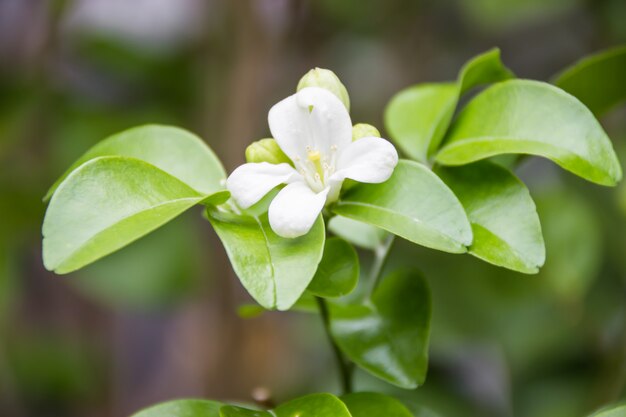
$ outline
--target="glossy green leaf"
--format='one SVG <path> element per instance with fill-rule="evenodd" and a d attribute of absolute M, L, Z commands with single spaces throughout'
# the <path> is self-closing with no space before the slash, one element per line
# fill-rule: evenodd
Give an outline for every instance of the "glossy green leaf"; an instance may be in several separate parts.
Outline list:
<path fill-rule="evenodd" d="M 401 160 L 390 179 L 381 184 L 360 184 L 348 190 L 332 209 L 338 214 L 379 227 L 415 243 L 431 248 L 454 253 L 463 253 L 472 241 L 471 227 L 461 204 L 444 182 L 426 167 L 416 162 Z"/>
<path fill-rule="evenodd" d="M 393 141 L 411 158 L 423 162 L 428 160 L 429 151 L 431 147 L 435 148 L 440 141 L 452 118 L 459 95 L 459 89 L 456 83 L 437 83 L 419 84 L 401 91 L 394 96 L 386 108 L 384 118 L 386 128 Z"/>
<path fill-rule="evenodd" d="M 219 413 L 219 417 L 277 417 L 272 413 L 267 411 L 257 410 L 253 410 L 237 406 L 225 405 L 220 408 Z"/>
<path fill-rule="evenodd" d="M 82 165 L 71 173 L 60 185 L 51 200 L 43 223 L 43 257 L 46 268 L 61 274 L 76 270 L 128 244 L 162 225 L 199 202 L 205 197 L 165 172 L 145 162 L 132 158 L 115 156 L 96 158 Z"/>
<path fill-rule="evenodd" d="M 339 238 L 334 237 L 326 240 L 322 259 L 314 276 L 307 289 L 312 293 L 321 297 L 340 297 L 348 294 L 353 291 L 357 284 L 359 276 L 359 260 L 355 249 L 347 242 Z"/>
<path fill-rule="evenodd" d="M 463 66 L 459 74 L 457 81 L 461 95 L 473 88 L 479 86 L 509 79 L 515 77 L 512 71 L 505 67 L 501 61 L 499 48 L 494 48 L 486 52 L 475 57 Z"/>
<path fill-rule="evenodd" d="M 257 217 L 246 214 L 240 215 L 211 206 L 207 210 L 207 216 L 223 243 L 232 265 L 243 285 L 254 299 L 265 308 L 270 309 L 287 310 L 294 304 L 306 289 L 315 274 L 324 250 L 325 234 L 324 224 L 321 216 L 316 222 L 310 232 L 303 236 L 292 239 L 282 238 L 275 234 L 269 225 L 266 212 Z"/>
<path fill-rule="evenodd" d="M 382 245 L 389 233 L 374 226 L 345 217 L 337 215 L 331 218 L 328 224 L 328 228 L 332 233 L 361 248 L 373 250 Z"/>
<path fill-rule="evenodd" d="M 49 199 L 64 179 L 73 171 L 84 163 L 92 159 L 103 156 L 125 156 L 142 160 L 155 166 L 181 181 L 201 194 L 209 195 L 224 189 L 222 182 L 226 178 L 226 174 L 218 158 L 213 152 L 200 138 L 189 132 L 176 127 L 156 125 L 146 125 L 129 129 L 104 139 L 89 150 L 76 161 L 55 183 L 47 193 L 45 200 Z"/>
<path fill-rule="evenodd" d="M 336 342 L 349 359 L 370 373 L 392 384 L 408 389 L 416 387 L 424 382 L 427 370 L 431 307 L 430 294 L 424 279 L 419 272 L 413 270 L 397 271 L 386 277 L 375 291 L 370 304 L 332 305 L 330 310 L 331 314 L 331 331 Z"/>
<path fill-rule="evenodd" d="M 435 158 L 443 165 L 461 165 L 496 155 L 514 153 L 531 154 L 549 158 L 562 167 L 590 181 L 604 185 L 615 185 L 622 177 L 621 167 L 608 137 L 591 112 L 577 99 L 556 87 L 540 82 L 525 80 L 512 80 L 496 84 L 478 95 L 463 109 L 449 131 L 445 144 Z"/>
<path fill-rule="evenodd" d="M 220 417 L 352 417 L 344 403 L 336 397 L 330 394 L 321 393 L 323 394 L 312 394 L 290 401 L 279 406 L 270 412 L 266 411 L 256 411 L 234 406 L 223 406 L 220 410 Z"/>
<path fill-rule="evenodd" d="M 413 417 L 413 414 L 399 401 L 391 397 L 378 393 L 363 392 L 361 393 L 354 393 L 342 396 L 341 400 L 345 403 L 353 417 L 371 417 L 375 416 L 388 417 Z"/>
<path fill-rule="evenodd" d="M 484 161 L 461 167 L 447 168 L 440 168 L 435 171 L 452 190 L 464 206 L 472 227 L 474 239 L 468 253 L 493 264 L 524 273 L 536 273 L 545 261 L 545 248 L 540 224 L 535 205 L 525 185 L 510 171 L 493 163 Z"/>
<path fill-rule="evenodd" d="M 626 416 L 626 404 L 620 404 L 622 405 L 610 406 L 602 409 L 591 415 L 590 417 L 622 417 Z"/>
<path fill-rule="evenodd" d="M 133 415 L 132 417 L 220 417 L 219 411 L 221 404 L 215 401 L 203 400 L 175 400 L 156 405 L 145 409 Z"/>
<path fill-rule="evenodd" d="M 623 80 L 626 69 L 626 45 L 604 51 L 584 58 L 562 72 L 554 79 L 554 84 L 576 97 L 581 101 L 595 114 L 599 116 L 607 112 L 617 105 L 626 101 L 626 84 Z"/>
<path fill-rule="evenodd" d="M 274 410 L 276 417 L 352 417 L 345 404 L 335 396 L 330 394 L 323 393 L 321 394 L 312 394 L 293 400 L 281 405 Z"/>
<path fill-rule="evenodd" d="M 460 96 L 467 91 L 474 87 L 511 78 L 513 74 L 501 63 L 499 49 L 493 49 L 474 58 L 465 64 L 459 73 L 457 82 L 420 84 L 406 89 L 394 96 L 387 107 L 385 113 L 385 125 L 392 139 L 401 147 L 404 152 L 412 158 L 424 162 L 436 151 L 449 125 L 457 105 Z"/>

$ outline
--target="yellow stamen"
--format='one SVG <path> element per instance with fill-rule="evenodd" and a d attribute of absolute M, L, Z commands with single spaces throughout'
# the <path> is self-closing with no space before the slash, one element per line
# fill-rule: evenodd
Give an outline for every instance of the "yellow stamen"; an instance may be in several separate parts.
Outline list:
<path fill-rule="evenodd" d="M 320 152 L 315 150 L 310 150 L 306 153 L 309 155 L 307 155 L 309 160 L 315 163 L 316 162 L 320 160 L 321 156 Z"/>
<path fill-rule="evenodd" d="M 319 151 L 308 148 L 307 151 L 307 157 L 313 164 L 317 173 L 317 175 L 316 176 L 323 180 L 324 178 L 324 169 L 322 168 L 321 159 L 321 155 Z"/>

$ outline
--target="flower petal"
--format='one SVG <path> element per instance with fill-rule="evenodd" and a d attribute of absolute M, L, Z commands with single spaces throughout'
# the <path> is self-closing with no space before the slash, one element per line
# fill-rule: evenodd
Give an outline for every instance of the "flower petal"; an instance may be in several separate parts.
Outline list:
<path fill-rule="evenodd" d="M 327 155 L 333 144 L 339 149 L 350 144 L 352 135 L 352 126 L 349 114 L 340 99 L 330 92 L 322 88 L 316 87 L 308 87 L 274 105 L 270 110 L 268 117 L 269 126 L 273 136 L 283 151 L 295 162 L 300 158 L 307 159 L 307 147 Z"/>
<path fill-rule="evenodd" d="M 341 181 L 347 178 L 366 183 L 380 183 L 386 181 L 391 175 L 398 162 L 398 155 L 396 149 L 391 143 L 384 139 L 375 137 L 366 137 L 353 142 L 338 155 L 337 170 L 330 178 L 330 182 Z"/>
<path fill-rule="evenodd" d="M 277 235 L 287 238 L 293 238 L 304 235 L 310 230 L 325 204 L 329 188 L 327 188 L 317 194 L 303 181 L 299 181 L 290 184 L 283 188 L 273 200 L 269 207 L 268 215 L 271 228 Z"/>
<path fill-rule="evenodd" d="M 226 186 L 235 201 L 240 207 L 244 209 L 248 208 L 257 202 L 277 185 L 290 182 L 301 177 L 293 167 L 286 163 L 276 164 L 272 164 L 265 162 L 259 163 L 249 163 L 241 165 L 231 173 L 226 182 Z"/>

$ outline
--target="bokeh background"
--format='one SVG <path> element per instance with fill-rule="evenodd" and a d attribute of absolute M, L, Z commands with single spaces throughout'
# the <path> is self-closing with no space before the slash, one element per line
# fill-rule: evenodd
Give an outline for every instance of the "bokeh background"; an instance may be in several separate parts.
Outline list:
<path fill-rule="evenodd" d="M 229 171 L 242 162 L 247 143 L 269 135 L 265 116 L 272 104 L 292 93 L 300 76 L 314 65 L 334 69 L 351 94 L 353 120 L 381 126 L 384 107 L 395 92 L 414 83 L 453 79 L 464 60 L 497 45 L 506 64 L 520 77 L 546 80 L 585 54 L 626 42 L 626 1 L 613 0 L 0 0 L 0 415 L 8 417 L 124 417 L 151 403 L 178 397 L 204 397 L 250 401 L 254 387 L 267 387 L 278 402 L 307 392 L 337 390 L 334 364 L 317 317 L 300 313 L 269 313 L 253 319 L 238 318 L 237 306 L 250 301 L 237 280 L 213 231 L 197 208 L 118 253 L 68 276 L 56 276 L 42 268 L 40 229 L 45 208 L 41 200 L 50 184 L 87 148 L 112 133 L 143 123 L 176 124 L 197 133 L 220 155 Z M 548 261 L 539 275 L 526 276 L 489 266 L 468 256 L 450 255 L 399 243 L 389 266 L 414 264 L 424 271 L 434 294 L 429 376 L 425 385 L 414 391 L 399 391 L 359 372 L 357 388 L 379 390 L 399 396 L 421 416 L 500 416 L 565 417 L 582 416 L 600 406 L 626 397 L 626 187 L 611 189 L 590 185 L 542 160 L 528 158 L 518 170 L 537 202 L 547 244 Z M 601 120 L 626 162 L 626 110 L 623 105 Z"/>

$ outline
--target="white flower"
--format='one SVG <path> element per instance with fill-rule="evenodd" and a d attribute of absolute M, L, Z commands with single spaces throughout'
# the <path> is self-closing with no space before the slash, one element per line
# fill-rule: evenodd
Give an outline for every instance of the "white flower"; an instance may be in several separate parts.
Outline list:
<path fill-rule="evenodd" d="M 385 139 L 371 136 L 352 142 L 352 123 L 346 107 L 334 94 L 320 87 L 307 87 L 271 107 L 268 118 L 270 129 L 280 148 L 294 164 L 247 163 L 237 168 L 227 179 L 227 187 L 236 203 L 243 209 L 249 208 L 275 187 L 281 184 L 287 184 L 271 202 L 268 213 L 270 225 L 274 232 L 280 236 L 290 238 L 301 236 L 309 231 L 325 205 L 337 200 L 343 181 L 347 178 L 366 183 L 382 183 L 390 177 L 398 161 L 398 155 L 393 145 Z"/>

